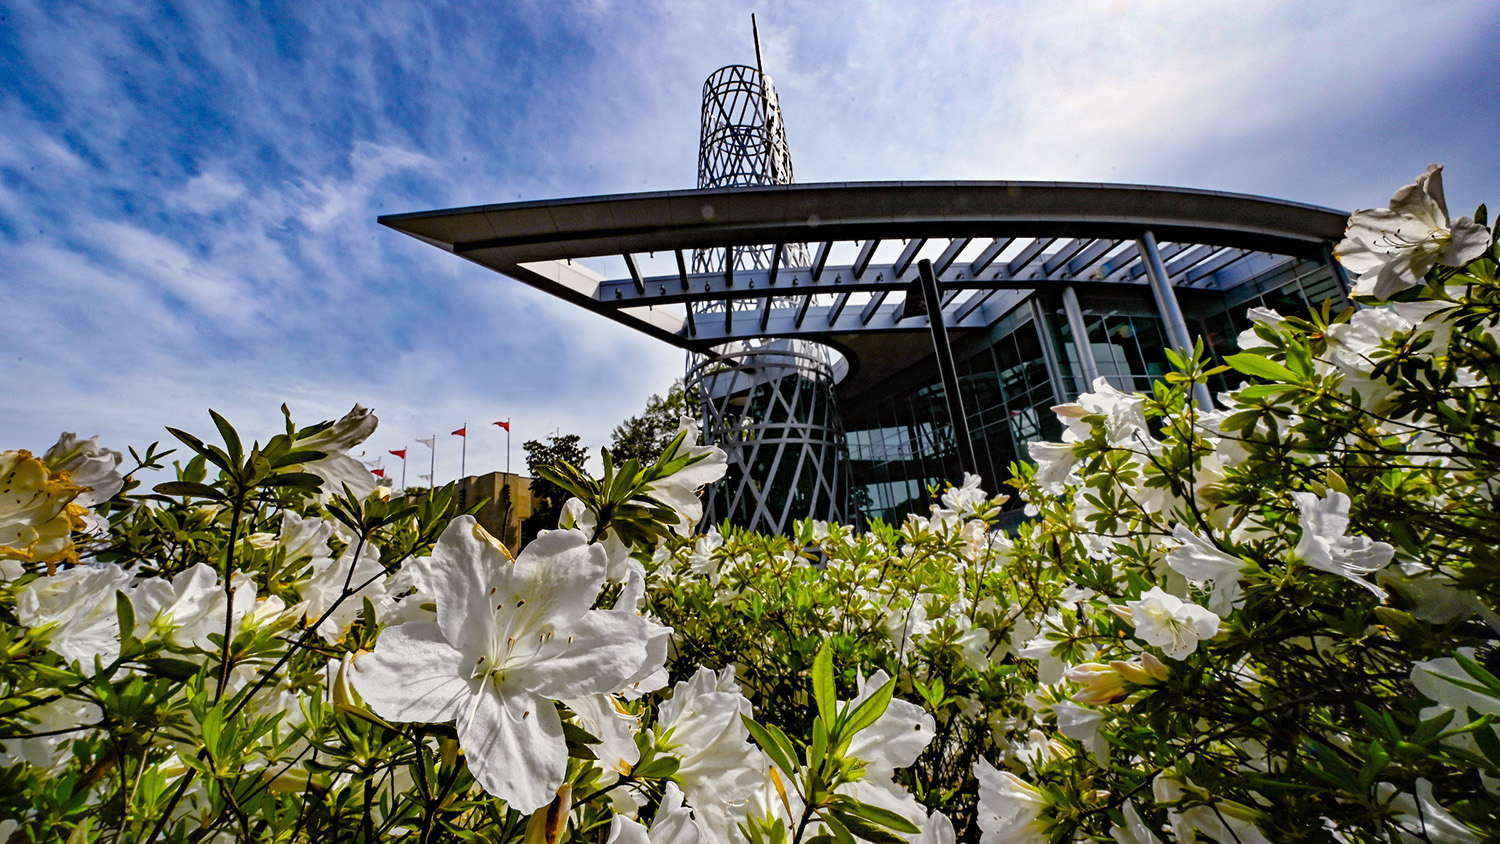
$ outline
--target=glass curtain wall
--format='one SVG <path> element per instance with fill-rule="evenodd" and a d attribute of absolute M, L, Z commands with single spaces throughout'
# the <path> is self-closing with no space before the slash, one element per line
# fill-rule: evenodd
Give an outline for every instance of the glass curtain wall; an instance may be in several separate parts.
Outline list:
<path fill-rule="evenodd" d="M 981 343 L 955 343 L 955 354 L 978 465 L 986 490 L 1005 491 L 1012 461 L 1029 460 L 1028 442 L 1060 439 L 1063 428 L 1049 408 L 1088 390 L 1067 321 L 1057 300 L 1044 307 L 1067 395 L 1054 397 L 1038 331 L 1023 307 L 999 322 Z M 935 367 L 928 378 L 916 386 L 870 402 L 845 416 L 851 464 L 851 504 L 866 519 L 898 523 L 910 512 L 925 514 L 933 501 L 927 489 L 961 477 L 942 386 Z M 1293 261 L 1237 285 L 1230 291 L 1183 289 L 1177 292 L 1191 328 L 1218 360 L 1236 351 L 1235 338 L 1250 325 L 1245 315 L 1249 307 L 1267 307 L 1285 315 L 1305 315 L 1320 308 L 1326 299 L 1335 314 L 1348 304 L 1342 285 L 1326 262 Z M 1083 296 L 1083 313 L 1089 344 L 1101 374 L 1120 391 L 1146 391 L 1170 369 L 1163 324 L 1149 291 L 1144 288 Z M 1210 388 L 1216 392 L 1230 386 L 1218 375 Z"/>
<path fill-rule="evenodd" d="M 866 519 L 898 523 L 909 513 L 926 513 L 931 501 L 927 488 L 961 477 L 962 468 L 955 452 L 943 384 L 935 372 L 928 381 L 845 418 L 850 454 L 853 504 Z M 1036 328 L 1029 320 L 1015 327 L 1002 327 L 975 348 L 955 349 L 960 384 L 980 474 L 987 490 L 1000 491 L 1014 461 L 1027 459 L 1026 443 L 1059 437 L 1062 428 L 1048 408 L 1056 403 Z"/>

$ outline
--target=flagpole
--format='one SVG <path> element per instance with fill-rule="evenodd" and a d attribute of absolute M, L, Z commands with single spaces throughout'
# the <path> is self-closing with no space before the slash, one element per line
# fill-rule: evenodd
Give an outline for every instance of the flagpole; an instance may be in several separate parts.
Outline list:
<path fill-rule="evenodd" d="M 406 471 L 407 463 L 406 457 L 402 455 L 403 465 L 402 486 L 403 492 L 406 488 L 407 484 L 407 475 Z"/>
<path fill-rule="evenodd" d="M 429 482 L 429 489 L 435 489 L 435 444 L 437 440 L 435 432 L 432 436 L 432 445 L 430 449 L 431 454 Z"/>
<path fill-rule="evenodd" d="M 511 475 L 511 443 L 510 418 L 508 417 L 506 421 L 507 443 L 507 458 L 506 471 L 507 475 Z"/>
<path fill-rule="evenodd" d="M 465 433 L 461 437 L 462 441 L 461 452 L 461 462 L 460 483 L 466 475 L 466 451 L 467 435 L 466 437 L 467 422 L 459 429 Z"/>

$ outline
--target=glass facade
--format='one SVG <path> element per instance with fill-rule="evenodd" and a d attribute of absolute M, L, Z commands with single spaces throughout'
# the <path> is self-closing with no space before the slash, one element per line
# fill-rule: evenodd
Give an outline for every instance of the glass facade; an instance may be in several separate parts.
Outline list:
<path fill-rule="evenodd" d="M 979 471 L 989 491 L 1004 491 L 1011 463 L 1028 459 L 1027 443 L 1060 438 L 1063 428 L 1049 408 L 1089 389 L 1059 296 L 1040 291 L 1042 308 L 1018 307 L 979 338 L 953 336 L 953 350 Z M 933 500 L 928 489 L 961 476 L 942 382 L 934 364 L 929 374 L 878 397 L 863 397 L 858 408 L 847 409 L 844 420 L 850 460 L 851 505 L 866 519 L 899 522 L 912 512 L 925 514 Z M 1255 306 L 1271 308 L 1284 315 L 1306 315 L 1327 300 L 1335 313 L 1348 303 L 1341 282 L 1326 263 L 1310 261 L 1283 262 L 1225 291 L 1183 288 L 1177 293 L 1190 329 L 1217 358 L 1234 353 L 1236 336 L 1250 325 L 1245 312 Z M 1164 327 L 1150 292 L 1145 286 L 1080 287 L 1079 292 L 1089 347 L 1100 373 L 1119 390 L 1145 392 L 1169 370 Z M 1058 361 L 1059 396 L 1046 362 L 1049 357 Z M 1020 519 L 1019 501 L 1012 501 L 1014 519 Z M 1054 355 L 1047 355 L 1043 343 L 1052 343 Z M 1214 391 L 1230 386 L 1220 378 Z M 1037 326 L 1037 311 L 1046 324 Z"/>
<path fill-rule="evenodd" d="M 961 476 L 942 382 L 935 372 L 924 383 L 868 405 L 858 413 L 845 416 L 851 463 L 851 501 L 865 518 L 899 522 L 910 512 L 925 513 L 931 501 L 927 488 Z M 1042 350 L 1043 335 L 1027 316 L 1004 319 L 978 341 L 957 345 L 954 350 L 965 409 L 981 475 L 994 487 L 992 479 L 1010 477 L 1009 464 L 1026 456 L 1026 443 L 1059 437 L 1062 428 L 1049 408 L 1058 403 Z"/>

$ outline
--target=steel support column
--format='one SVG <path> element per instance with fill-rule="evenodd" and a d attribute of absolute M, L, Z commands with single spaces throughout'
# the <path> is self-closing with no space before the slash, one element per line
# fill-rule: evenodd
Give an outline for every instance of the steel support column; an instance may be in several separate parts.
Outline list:
<path fill-rule="evenodd" d="M 1083 383 L 1080 387 L 1080 392 L 1091 391 L 1100 374 L 1089 337 L 1086 323 L 1075 288 L 1070 285 L 1063 287 L 1062 302 L 1072 338 L 1073 347 L 1080 364 Z"/>
<path fill-rule="evenodd" d="M 1059 404 L 1066 402 L 1067 398 L 1060 365 L 1056 351 L 1057 347 L 1050 323 L 1047 318 L 1047 310 L 1043 303 L 1040 293 L 1034 293 L 1029 299 L 1032 318 L 1036 328 L 1038 339 L 1054 396 L 1054 403 Z"/>
<path fill-rule="evenodd" d="M 1154 234 L 1148 230 L 1136 241 L 1159 312 L 1163 320 L 1169 344 L 1185 355 L 1192 354 L 1193 341 L 1169 278 L 1164 267 Z M 1212 410 L 1212 401 L 1206 385 L 1196 384 L 1193 391 L 1194 397 L 1203 410 Z"/>
<path fill-rule="evenodd" d="M 949 340 L 942 311 L 942 301 L 932 263 L 927 259 L 921 259 L 918 264 L 922 295 L 925 302 L 937 360 L 956 448 L 963 472 L 976 473 L 978 466 L 963 404 L 956 365 Z"/>

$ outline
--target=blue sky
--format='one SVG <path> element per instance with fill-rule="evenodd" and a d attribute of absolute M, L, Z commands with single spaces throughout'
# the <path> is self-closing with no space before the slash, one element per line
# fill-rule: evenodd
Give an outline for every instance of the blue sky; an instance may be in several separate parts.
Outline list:
<path fill-rule="evenodd" d="M 262 437 L 278 429 L 282 401 L 305 423 L 338 416 L 358 400 L 383 419 L 369 452 L 411 447 L 411 483 L 429 456 L 415 438 L 439 434 L 438 479 L 457 475 L 460 442 L 446 432 L 470 423 L 468 470 L 504 468 L 505 436 L 489 422 L 512 418 L 517 467 L 521 441 L 561 428 L 598 448 L 613 427 L 681 373 L 681 353 L 376 225 L 379 214 L 528 199 L 693 186 L 701 81 L 719 65 L 754 62 L 748 14 L 758 12 L 766 64 L 779 90 L 798 180 L 1025 179 L 1150 183 L 1244 192 L 1348 209 L 1378 206 L 1431 162 L 1443 162 L 1454 215 L 1500 200 L 1500 74 L 1494 64 L 1500 9 L 1495 2 L 1061 2 L 675 3 L 625 2 L 80 4 L 0 0 L 0 387 L 12 408 L 0 422 L 0 448 L 45 448 L 64 429 L 119 447 L 164 438 L 163 424 L 206 432 L 210 406 Z"/>

